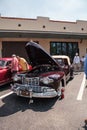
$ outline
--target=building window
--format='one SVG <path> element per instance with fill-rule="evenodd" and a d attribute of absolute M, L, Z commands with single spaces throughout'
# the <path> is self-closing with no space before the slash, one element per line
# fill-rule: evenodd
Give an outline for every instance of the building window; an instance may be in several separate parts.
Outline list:
<path fill-rule="evenodd" d="M 66 55 L 70 57 L 71 61 L 72 61 L 74 57 L 76 52 L 78 52 L 79 54 L 78 43 L 76 42 L 50 42 L 50 54 L 53 55 Z"/>

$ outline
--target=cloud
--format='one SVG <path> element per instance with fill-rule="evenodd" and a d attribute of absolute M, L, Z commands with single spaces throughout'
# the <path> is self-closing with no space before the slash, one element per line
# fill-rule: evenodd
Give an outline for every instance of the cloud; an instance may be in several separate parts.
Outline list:
<path fill-rule="evenodd" d="M 0 0 L 0 12 L 2 15 L 3 16 L 19 17 L 32 18 L 37 18 L 35 17 L 40 16 L 49 17 L 50 19 L 59 20 L 63 20 L 74 21 L 78 19 L 87 19 L 86 15 L 87 9 L 86 10 L 87 0 L 52 0 L 54 1 L 46 0 L 24 0 L 26 1 L 20 0 L 9 0 L 9 3 L 8 0 Z"/>

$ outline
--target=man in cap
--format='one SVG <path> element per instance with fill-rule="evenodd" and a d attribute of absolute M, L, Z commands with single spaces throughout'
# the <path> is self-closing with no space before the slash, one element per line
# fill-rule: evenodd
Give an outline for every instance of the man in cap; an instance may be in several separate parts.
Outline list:
<path fill-rule="evenodd" d="M 73 61 L 74 66 L 74 70 L 77 71 L 79 71 L 81 69 L 80 58 L 77 52 L 76 54 Z"/>

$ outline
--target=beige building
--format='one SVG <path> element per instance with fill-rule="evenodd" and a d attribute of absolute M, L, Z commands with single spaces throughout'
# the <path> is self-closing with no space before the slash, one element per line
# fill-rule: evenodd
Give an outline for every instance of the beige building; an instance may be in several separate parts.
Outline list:
<path fill-rule="evenodd" d="M 81 58 L 84 54 L 85 55 L 87 48 L 87 21 L 84 21 L 78 20 L 75 22 L 57 21 L 50 20 L 48 17 L 37 17 L 37 19 L 30 19 L 18 18 L 0 17 L 0 56 L 3 57 L 9 57 L 14 53 L 16 54 L 24 57 L 27 58 L 26 52 L 25 49 L 25 45 L 28 41 L 32 40 L 38 43 L 42 46 L 43 46 L 46 51 L 52 55 L 63 54 L 69 55 L 72 60 L 76 52 L 78 52 Z"/>

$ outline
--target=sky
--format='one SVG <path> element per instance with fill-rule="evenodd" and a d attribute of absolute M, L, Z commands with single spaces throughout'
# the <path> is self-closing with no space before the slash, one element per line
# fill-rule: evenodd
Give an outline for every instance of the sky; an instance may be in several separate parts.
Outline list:
<path fill-rule="evenodd" d="M 83 20 L 87 21 L 87 0 L 0 0 L 0 15 L 3 17 L 9 17 L 26 18 L 36 19 L 38 16 L 45 17 L 49 17 L 50 20 L 63 21 L 72 21 Z"/>

